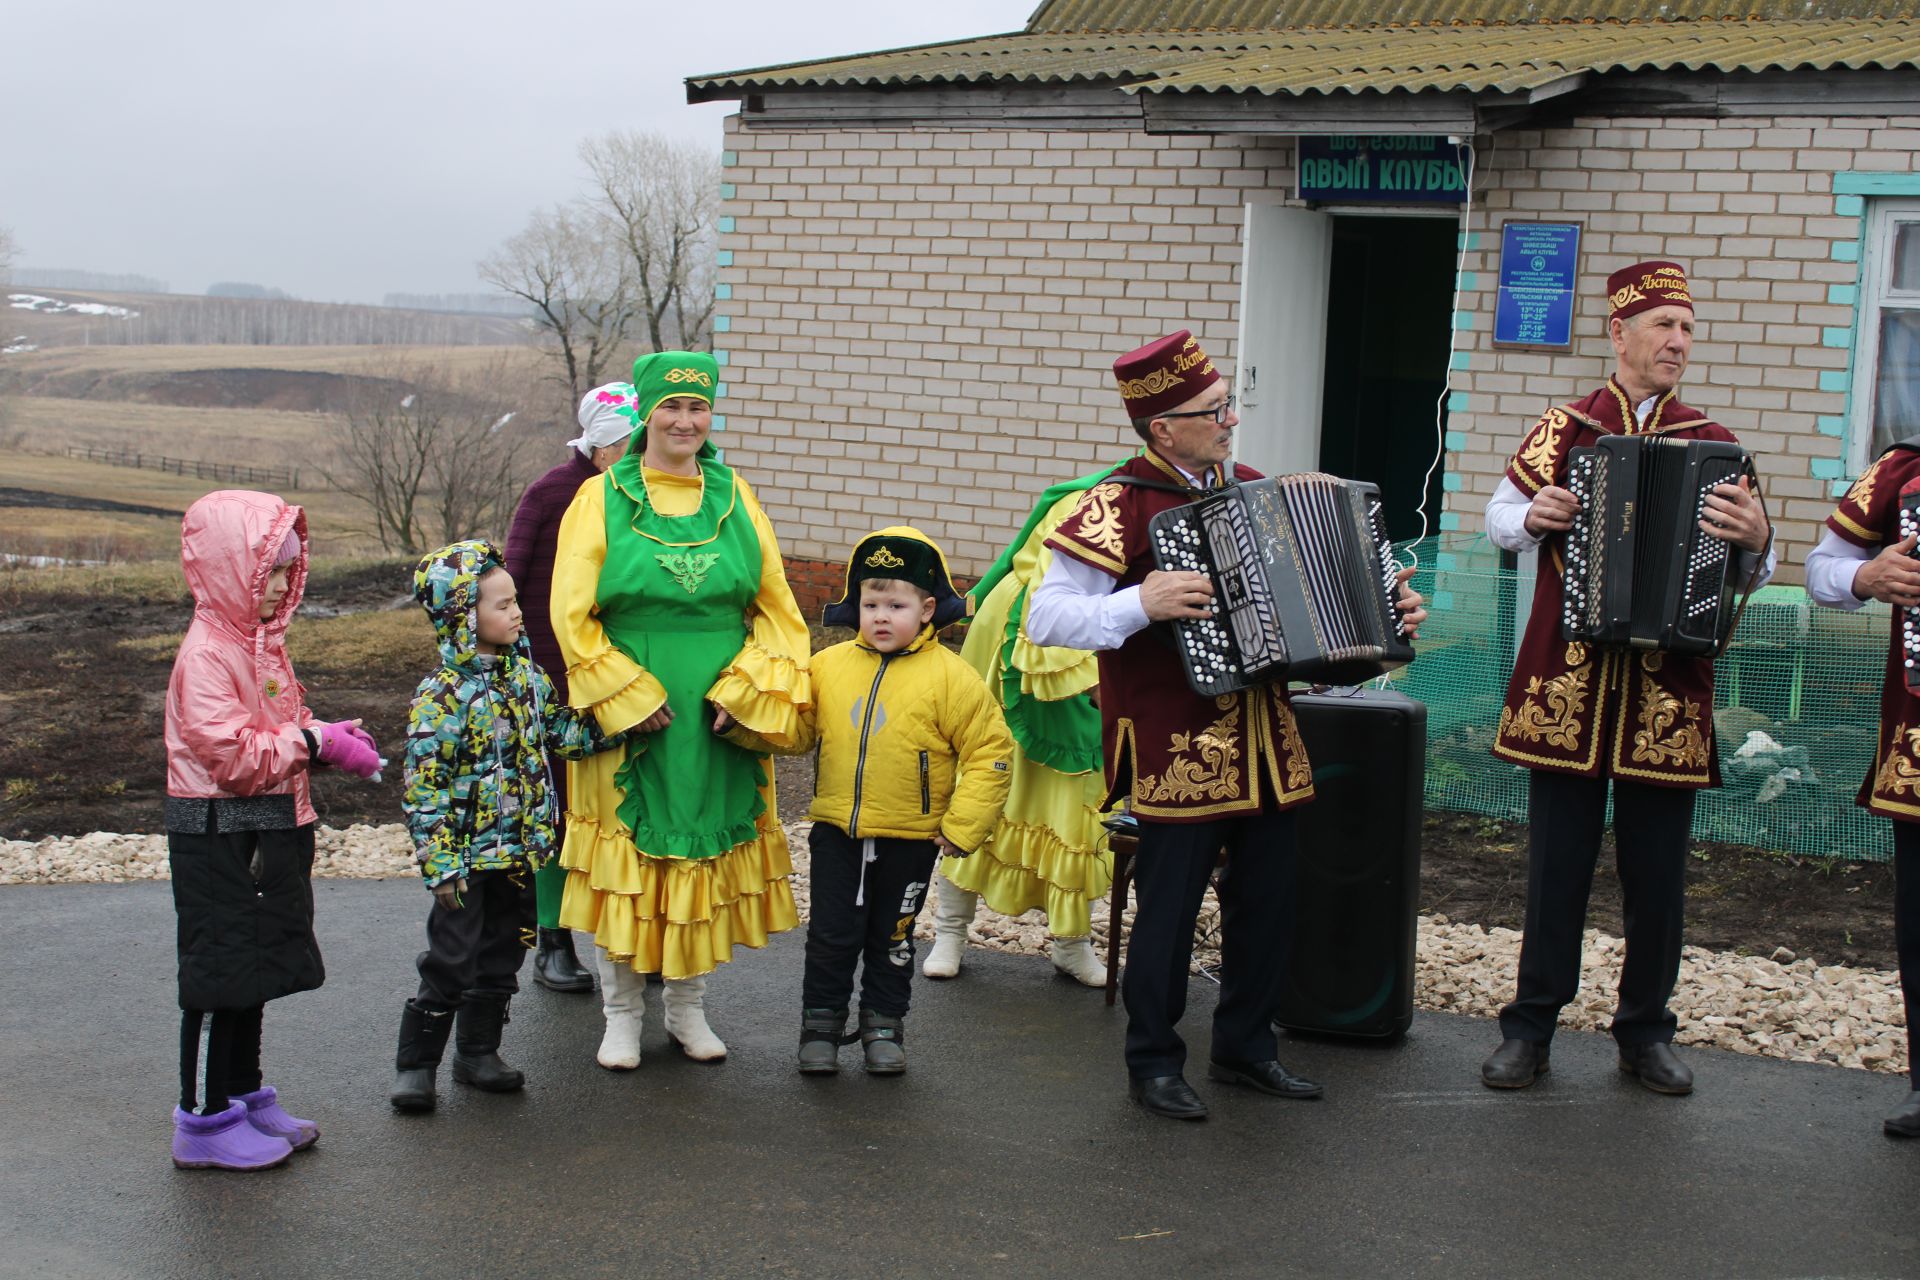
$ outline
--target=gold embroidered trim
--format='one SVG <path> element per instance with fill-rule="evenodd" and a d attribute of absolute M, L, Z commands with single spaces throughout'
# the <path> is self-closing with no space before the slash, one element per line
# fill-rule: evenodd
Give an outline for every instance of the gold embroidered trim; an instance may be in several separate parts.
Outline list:
<path fill-rule="evenodd" d="M 675 368 L 667 371 L 663 376 L 663 380 L 670 383 L 696 383 L 704 387 L 712 387 L 714 379 L 704 371 L 691 368 Z"/>
<path fill-rule="evenodd" d="M 882 546 L 865 559 L 864 564 L 869 567 L 893 569 L 904 566 L 906 561 L 893 553 L 887 547 Z"/>
<path fill-rule="evenodd" d="M 1871 543 L 1877 543 L 1881 541 L 1881 535 L 1860 525 L 1845 515 L 1844 511 L 1837 509 L 1829 516 L 1829 520 L 1839 524 L 1854 535 Z"/>
<path fill-rule="evenodd" d="M 1078 529 L 1066 533 L 1068 537 L 1077 538 L 1118 564 L 1125 565 L 1123 522 L 1115 501 L 1121 496 L 1122 485 L 1110 482 L 1094 486 L 1087 493 L 1076 513 L 1079 520 Z"/>
<path fill-rule="evenodd" d="M 1872 791 L 1875 799 L 1885 798 L 1889 802 L 1901 792 L 1920 798 L 1920 765 L 1915 764 L 1912 757 L 1920 753 L 1920 730 L 1897 724 L 1888 745 L 1888 752 L 1877 771 Z M 1902 750 L 1901 741 L 1904 736 L 1907 746 Z"/>
<path fill-rule="evenodd" d="M 1237 695 L 1223 695 L 1214 701 L 1225 714 L 1199 733 L 1174 733 L 1169 740 L 1170 761 L 1163 775 L 1141 775 L 1136 789 L 1148 803 L 1238 799 L 1242 792 L 1239 767 L 1242 708 Z M 1193 759 L 1191 753 L 1198 753 L 1200 760 Z"/>
<path fill-rule="evenodd" d="M 1583 714 L 1587 707 L 1593 665 L 1586 663 L 1544 682 L 1538 677 L 1528 678 L 1526 694 L 1518 708 L 1503 708 L 1497 733 L 1503 738 L 1510 735 L 1523 741 L 1538 742 L 1569 752 L 1578 750 Z M 1536 695 L 1545 701 L 1545 707 L 1534 700 Z"/>
<path fill-rule="evenodd" d="M 1540 419 L 1516 455 L 1516 463 L 1520 468 L 1529 469 L 1542 484 L 1551 483 L 1556 472 L 1561 434 L 1569 424 L 1568 414 L 1561 408 L 1555 407 L 1547 411 Z"/>
<path fill-rule="evenodd" d="M 1701 770 L 1708 766 L 1709 742 L 1699 726 L 1700 705 L 1690 699 L 1683 700 L 1666 691 L 1644 671 L 1640 677 L 1640 702 L 1632 758 L 1635 762 Z M 1662 737 L 1677 721 L 1679 726 L 1668 736 Z"/>
<path fill-rule="evenodd" d="M 1878 473 L 1889 455 L 1883 453 L 1860 477 L 1849 489 L 1842 502 L 1852 502 L 1861 513 L 1871 518 L 1871 503 L 1874 489 L 1878 479 Z"/>

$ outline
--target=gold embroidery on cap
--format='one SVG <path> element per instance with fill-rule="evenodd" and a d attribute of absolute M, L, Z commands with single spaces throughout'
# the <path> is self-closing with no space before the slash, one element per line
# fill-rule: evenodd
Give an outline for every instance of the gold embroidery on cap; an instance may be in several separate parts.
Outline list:
<path fill-rule="evenodd" d="M 665 381 L 671 383 L 697 383 L 705 387 L 711 387 L 713 383 L 712 377 L 703 371 L 690 368 L 676 368 L 668 371 L 663 375 Z"/>
<path fill-rule="evenodd" d="M 890 569 L 902 567 L 906 562 L 883 545 L 865 559 L 864 564 L 869 567 Z"/>

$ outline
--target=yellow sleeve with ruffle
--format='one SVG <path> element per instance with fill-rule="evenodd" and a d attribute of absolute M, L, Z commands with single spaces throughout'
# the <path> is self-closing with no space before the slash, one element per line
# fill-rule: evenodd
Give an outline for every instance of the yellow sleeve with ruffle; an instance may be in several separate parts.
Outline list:
<path fill-rule="evenodd" d="M 744 478 L 736 477 L 738 501 L 753 523 L 762 553 L 760 587 L 747 612 L 748 634 L 743 645 L 707 693 L 708 700 L 725 711 L 738 723 L 723 736 L 734 744 L 750 750 L 788 754 L 803 750 L 807 736 L 801 718 L 812 705 L 809 630 L 785 577 L 784 564 L 772 526 Z"/>
<path fill-rule="evenodd" d="M 1033 644 L 1026 631 L 1026 618 L 1033 594 L 1037 592 L 1055 555 L 1052 549 L 1043 544 L 1046 537 L 1071 514 L 1082 494 L 1075 492 L 1060 499 L 1036 528 L 1028 541 L 1015 556 L 1012 573 L 1024 586 L 1018 630 L 1010 658 L 1011 667 L 1021 673 L 1021 694 L 1043 701 L 1061 701 L 1085 692 L 1099 683 L 1098 658 L 1090 651 Z"/>
<path fill-rule="evenodd" d="M 598 619 L 596 601 L 606 547 L 603 479 L 597 478 L 582 484 L 560 524 L 551 589 L 550 619 L 567 668 L 570 704 L 575 708 L 592 713 L 603 732 L 610 735 L 633 728 L 667 703 L 666 691 L 657 679 L 610 643 Z"/>

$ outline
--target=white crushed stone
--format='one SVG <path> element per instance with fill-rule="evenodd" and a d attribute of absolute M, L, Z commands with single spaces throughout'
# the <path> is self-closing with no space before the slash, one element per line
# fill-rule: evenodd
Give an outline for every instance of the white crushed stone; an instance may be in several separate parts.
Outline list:
<path fill-rule="evenodd" d="M 1678 1018 L 1677 1041 L 1778 1058 L 1890 1073 L 1907 1071 L 1906 1022 L 1896 972 L 1815 964 L 1780 948 L 1771 959 L 1686 947 L 1672 1007 Z M 1415 1003 L 1423 1009 L 1492 1018 L 1512 994 L 1520 940 L 1519 931 L 1455 923 L 1439 915 L 1419 918 Z M 169 878 L 164 836 L 99 833 L 31 841 L 0 841 L 0 884 L 116 883 Z M 343 830 L 322 826 L 316 831 L 316 877 L 404 879 L 418 874 L 403 825 L 354 825 Z M 1585 937 L 1580 993 L 1562 1014 L 1562 1027 L 1603 1032 L 1610 1021 L 1624 950 L 1624 941 L 1589 929 Z M 982 910 L 969 932 L 972 945 L 1026 956 L 1048 954 L 1048 931 L 1039 911 L 1011 918 Z M 1217 964 L 1217 905 L 1209 890 L 1196 928 L 1195 973 Z M 794 864 L 793 891 L 803 921 L 808 907 L 806 822 L 787 823 Z M 1094 912 L 1093 940 L 1104 957 L 1108 918 L 1103 905 Z M 916 938 L 931 939 L 931 911 L 920 918 Z M 1134 912 L 1123 913 L 1123 938 Z"/>

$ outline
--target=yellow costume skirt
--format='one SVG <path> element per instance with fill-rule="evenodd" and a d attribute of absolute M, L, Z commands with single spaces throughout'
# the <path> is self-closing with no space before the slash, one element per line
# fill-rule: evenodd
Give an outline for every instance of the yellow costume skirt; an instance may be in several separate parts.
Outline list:
<path fill-rule="evenodd" d="M 734 946 L 763 947 L 771 935 L 797 926 L 798 916 L 789 881 L 792 869 L 788 844 L 778 820 L 770 760 L 762 760 L 764 805 L 755 836 L 716 856 L 696 859 L 654 857 L 637 848 L 616 815 L 622 795 L 614 780 L 623 753 L 608 751 L 568 765 L 569 801 L 561 863 L 568 871 L 560 915 L 560 926 L 589 932 L 614 961 L 627 963 L 636 971 L 676 979 L 706 974 L 730 959 Z"/>
<path fill-rule="evenodd" d="M 1091 904 L 1106 895 L 1112 882 L 1113 860 L 1098 813 L 1105 789 L 1100 773 L 1064 774 L 1032 762 L 1016 743 L 1013 748 L 1011 789 L 1003 815 L 984 845 L 968 859 L 943 858 L 941 872 L 958 887 L 981 895 L 992 910 L 1012 917 L 1038 907 L 1045 911 L 1052 935 L 1067 938 L 1089 936 Z"/>

